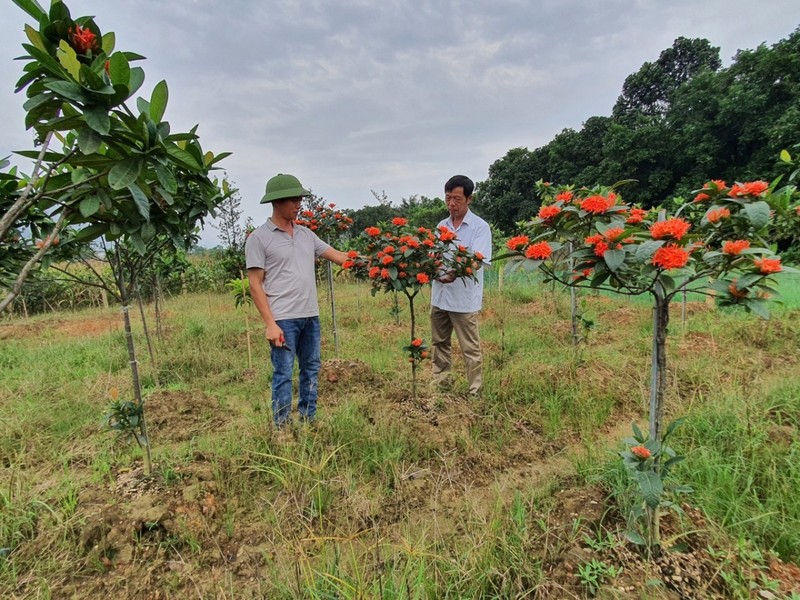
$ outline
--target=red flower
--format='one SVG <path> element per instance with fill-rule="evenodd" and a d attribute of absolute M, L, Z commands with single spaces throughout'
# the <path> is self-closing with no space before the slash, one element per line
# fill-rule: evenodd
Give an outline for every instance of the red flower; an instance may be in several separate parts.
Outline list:
<path fill-rule="evenodd" d="M 521 236 L 516 236 L 509 239 L 506 245 L 510 250 L 515 251 L 521 251 L 529 242 L 528 236 L 520 235 Z"/>
<path fill-rule="evenodd" d="M 429 283 L 430 280 L 428 275 L 424 273 L 417 273 L 416 278 L 417 282 L 424 285 L 425 284 Z"/>
<path fill-rule="evenodd" d="M 345 261 L 342 264 L 342 268 L 345 269 L 349 269 L 353 267 L 355 263 L 353 260 L 350 259 Z"/>
<path fill-rule="evenodd" d="M 358 257 L 358 255 L 357 251 L 353 250 L 351 250 L 347 252 L 348 259 L 349 258 L 354 259 Z"/>
<path fill-rule="evenodd" d="M 636 207 L 632 207 L 630 215 L 626 221 L 626 223 L 631 224 L 636 224 L 641 222 L 644 218 L 647 215 L 648 211 Z"/>
<path fill-rule="evenodd" d="M 750 248 L 750 242 L 746 240 L 737 240 L 735 241 L 725 241 L 723 245 L 722 252 L 729 255 L 739 255 L 741 251 Z"/>
<path fill-rule="evenodd" d="M 573 192 L 569 191 L 564 191 L 562 192 L 561 192 L 555 196 L 555 200 L 558 201 L 569 202 L 573 197 Z"/>
<path fill-rule="evenodd" d="M 704 188 L 709 189 L 716 189 L 717 191 L 721 191 L 727 188 L 726 182 L 722 180 L 711 180 L 704 185 Z"/>
<path fill-rule="evenodd" d="M 393 246 L 389 245 L 383 249 L 383 252 L 386 254 L 390 254 L 394 252 L 395 250 L 395 248 Z"/>
<path fill-rule="evenodd" d="M 758 258 L 753 261 L 755 266 L 759 269 L 760 273 L 766 274 L 779 273 L 782 269 L 780 258 Z"/>
<path fill-rule="evenodd" d="M 407 219 L 400 217 L 394 217 L 392 220 L 392 224 L 396 226 L 403 226 L 407 224 L 408 223 Z"/>
<path fill-rule="evenodd" d="M 605 239 L 609 242 L 615 242 L 624 232 L 624 228 L 615 227 L 613 228 L 608 228 L 604 234 Z"/>
<path fill-rule="evenodd" d="M 380 267 L 376 266 L 374 266 L 369 270 L 368 274 L 369 278 L 374 279 L 378 276 L 381 271 Z"/>
<path fill-rule="evenodd" d="M 393 257 L 389 255 L 385 255 L 381 260 L 382 265 L 387 265 L 392 263 L 395 259 Z"/>
<path fill-rule="evenodd" d="M 475 252 L 474 255 L 476 260 L 481 261 L 485 260 L 484 259 L 484 255 L 480 252 Z"/>
<path fill-rule="evenodd" d="M 545 220 L 551 219 L 559 214 L 561 210 L 558 206 L 552 205 L 547 206 L 542 206 L 538 213 L 538 217 Z"/>
<path fill-rule="evenodd" d="M 674 245 L 665 245 L 656 250 L 652 259 L 652 264 L 659 268 L 666 270 L 680 268 L 684 266 L 688 263 L 690 255 L 684 249 Z"/>
<path fill-rule="evenodd" d="M 456 238 L 456 234 L 446 226 L 441 226 L 438 228 L 440 233 L 439 235 L 439 239 L 444 242 L 451 241 Z"/>
<path fill-rule="evenodd" d="M 599 257 L 603 257 L 605 253 L 609 248 L 609 246 L 606 242 L 602 241 L 596 243 L 594 250 L 595 255 Z"/>
<path fill-rule="evenodd" d="M 415 347 L 419 347 L 422 345 L 423 341 L 421 338 L 415 338 L 411 343 L 411 345 Z"/>
<path fill-rule="evenodd" d="M 365 231 L 368 235 L 372 237 L 376 237 L 380 235 L 381 231 L 378 227 L 369 227 L 365 229 Z"/>
<path fill-rule="evenodd" d="M 680 218 L 673 217 L 665 221 L 659 221 L 653 224 L 650 229 L 651 235 L 653 239 L 659 239 L 670 238 L 675 240 L 679 240 L 687 233 L 690 228 L 690 224 L 686 221 Z"/>
<path fill-rule="evenodd" d="M 710 200 L 711 197 L 708 194 L 704 193 L 698 193 L 695 197 L 693 201 L 694 203 Z"/>
<path fill-rule="evenodd" d="M 388 269 L 384 268 L 380 270 L 380 275 L 382 279 L 389 279 L 390 275 Z"/>
<path fill-rule="evenodd" d="M 728 193 L 729 196 L 735 198 L 745 195 L 747 193 L 744 187 L 738 184 L 734 184 L 731 188 Z"/>
<path fill-rule="evenodd" d="M 724 207 L 710 210 L 706 216 L 709 222 L 713 224 L 718 223 L 721 219 L 728 218 L 731 216 L 730 210 Z"/>
<path fill-rule="evenodd" d="M 599 234 L 595 234 L 586 238 L 585 237 L 585 242 L 587 245 L 591 245 L 596 244 L 603 242 L 603 237 Z"/>
<path fill-rule="evenodd" d="M 87 52 L 99 49 L 97 43 L 97 37 L 92 31 L 77 24 L 75 28 L 69 28 L 68 33 L 72 42 L 72 46 L 78 54 L 87 54 Z"/>
<path fill-rule="evenodd" d="M 769 188 L 769 184 L 765 181 L 758 180 L 760 181 L 755 181 L 746 183 L 742 186 L 746 194 L 753 196 L 758 196 L 760 195 Z"/>
<path fill-rule="evenodd" d="M 612 198 L 610 194 L 608 198 L 598 195 L 588 197 L 581 203 L 580 208 L 585 211 L 595 214 L 601 214 L 606 212 L 615 202 L 615 196 Z"/>
<path fill-rule="evenodd" d="M 631 453 L 638 458 L 644 460 L 649 459 L 652 455 L 650 450 L 643 446 L 639 445 L 631 448 Z"/>
<path fill-rule="evenodd" d="M 591 275 L 592 269 L 584 269 L 582 272 L 583 277 L 587 278 Z"/>
<path fill-rule="evenodd" d="M 525 257 L 531 259 L 544 260 L 550 257 L 553 251 L 550 245 L 546 242 L 542 241 L 529 246 L 525 252 Z"/>

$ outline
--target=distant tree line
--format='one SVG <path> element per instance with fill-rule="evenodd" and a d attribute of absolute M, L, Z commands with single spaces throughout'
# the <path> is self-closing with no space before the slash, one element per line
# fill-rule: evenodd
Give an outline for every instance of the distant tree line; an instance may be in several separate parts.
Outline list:
<path fill-rule="evenodd" d="M 722 68 L 718 49 L 704 39 L 679 38 L 654 61 L 645 63 L 637 72 L 628 76 L 610 116 L 590 116 L 579 131 L 565 129 L 546 145 L 535 149 L 514 148 L 490 166 L 488 179 L 478 184 L 474 209 L 508 235 L 518 222 L 535 216 L 540 204 L 534 183 L 538 180 L 585 185 L 610 185 L 625 178 L 637 180 L 622 188 L 626 200 L 650 208 L 676 196 L 689 197 L 691 191 L 708 179 L 742 180 L 771 180 L 785 172 L 775 162 L 781 150 L 797 144 L 800 139 L 800 27 L 787 38 L 768 48 L 764 44 L 753 50 L 739 50 L 731 67 Z"/>

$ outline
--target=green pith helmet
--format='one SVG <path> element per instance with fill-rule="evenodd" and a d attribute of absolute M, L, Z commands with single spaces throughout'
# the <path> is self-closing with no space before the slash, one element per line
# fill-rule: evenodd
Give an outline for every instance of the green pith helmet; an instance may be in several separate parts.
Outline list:
<path fill-rule="evenodd" d="M 261 203 L 268 203 L 280 199 L 310 196 L 310 192 L 304 189 L 297 178 L 288 174 L 279 174 L 269 179 L 266 185 L 265 194 L 261 199 Z"/>

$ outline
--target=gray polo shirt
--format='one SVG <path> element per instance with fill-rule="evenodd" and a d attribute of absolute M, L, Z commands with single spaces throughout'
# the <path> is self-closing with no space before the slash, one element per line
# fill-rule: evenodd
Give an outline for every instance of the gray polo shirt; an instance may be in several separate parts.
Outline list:
<path fill-rule="evenodd" d="M 253 231 L 247 239 L 245 245 L 246 265 L 248 269 L 257 268 L 265 271 L 263 288 L 267 296 L 275 320 L 310 317 L 319 315 L 315 271 L 315 260 L 330 247 L 308 228 L 295 224 L 293 237 L 276 226 L 269 218 L 264 224 Z"/>

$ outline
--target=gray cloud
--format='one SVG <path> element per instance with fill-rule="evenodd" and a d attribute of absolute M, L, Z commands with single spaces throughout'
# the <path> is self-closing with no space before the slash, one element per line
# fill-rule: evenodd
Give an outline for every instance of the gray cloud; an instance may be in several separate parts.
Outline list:
<path fill-rule="evenodd" d="M 197 125 L 205 149 L 235 152 L 222 163 L 243 194 L 245 211 L 259 222 L 268 215 L 258 203 L 266 178 L 279 171 L 296 173 L 306 185 L 340 206 L 354 208 L 375 202 L 369 190 L 385 190 L 393 202 L 413 194 L 440 196 L 442 182 L 456 171 L 484 180 L 489 165 L 513 146 L 540 147 L 565 127 L 578 128 L 589 116 L 609 114 L 626 76 L 653 59 L 678 36 L 705 37 L 720 47 L 727 65 L 737 49 L 775 43 L 800 23 L 800 7 L 795 0 L 708 0 L 704 2 L 641 0 L 540 0 L 450 1 L 352 0 L 192 1 L 118 0 L 111 4 L 74 0 L 68 3 L 74 15 L 95 14 L 100 28 L 117 32 L 117 47 L 147 55 L 145 96 L 160 79 L 168 80 L 171 100 L 166 114 L 175 130 Z M 7 60 L 22 53 L 24 13 L 10 2 L 0 4 L 0 106 L 5 134 L 0 146 L 0 156 L 30 146 L 30 134 L 23 129 L 22 99 L 11 93 L 22 64 Z M 217 243 L 212 229 L 203 235 L 206 244 Z"/>

